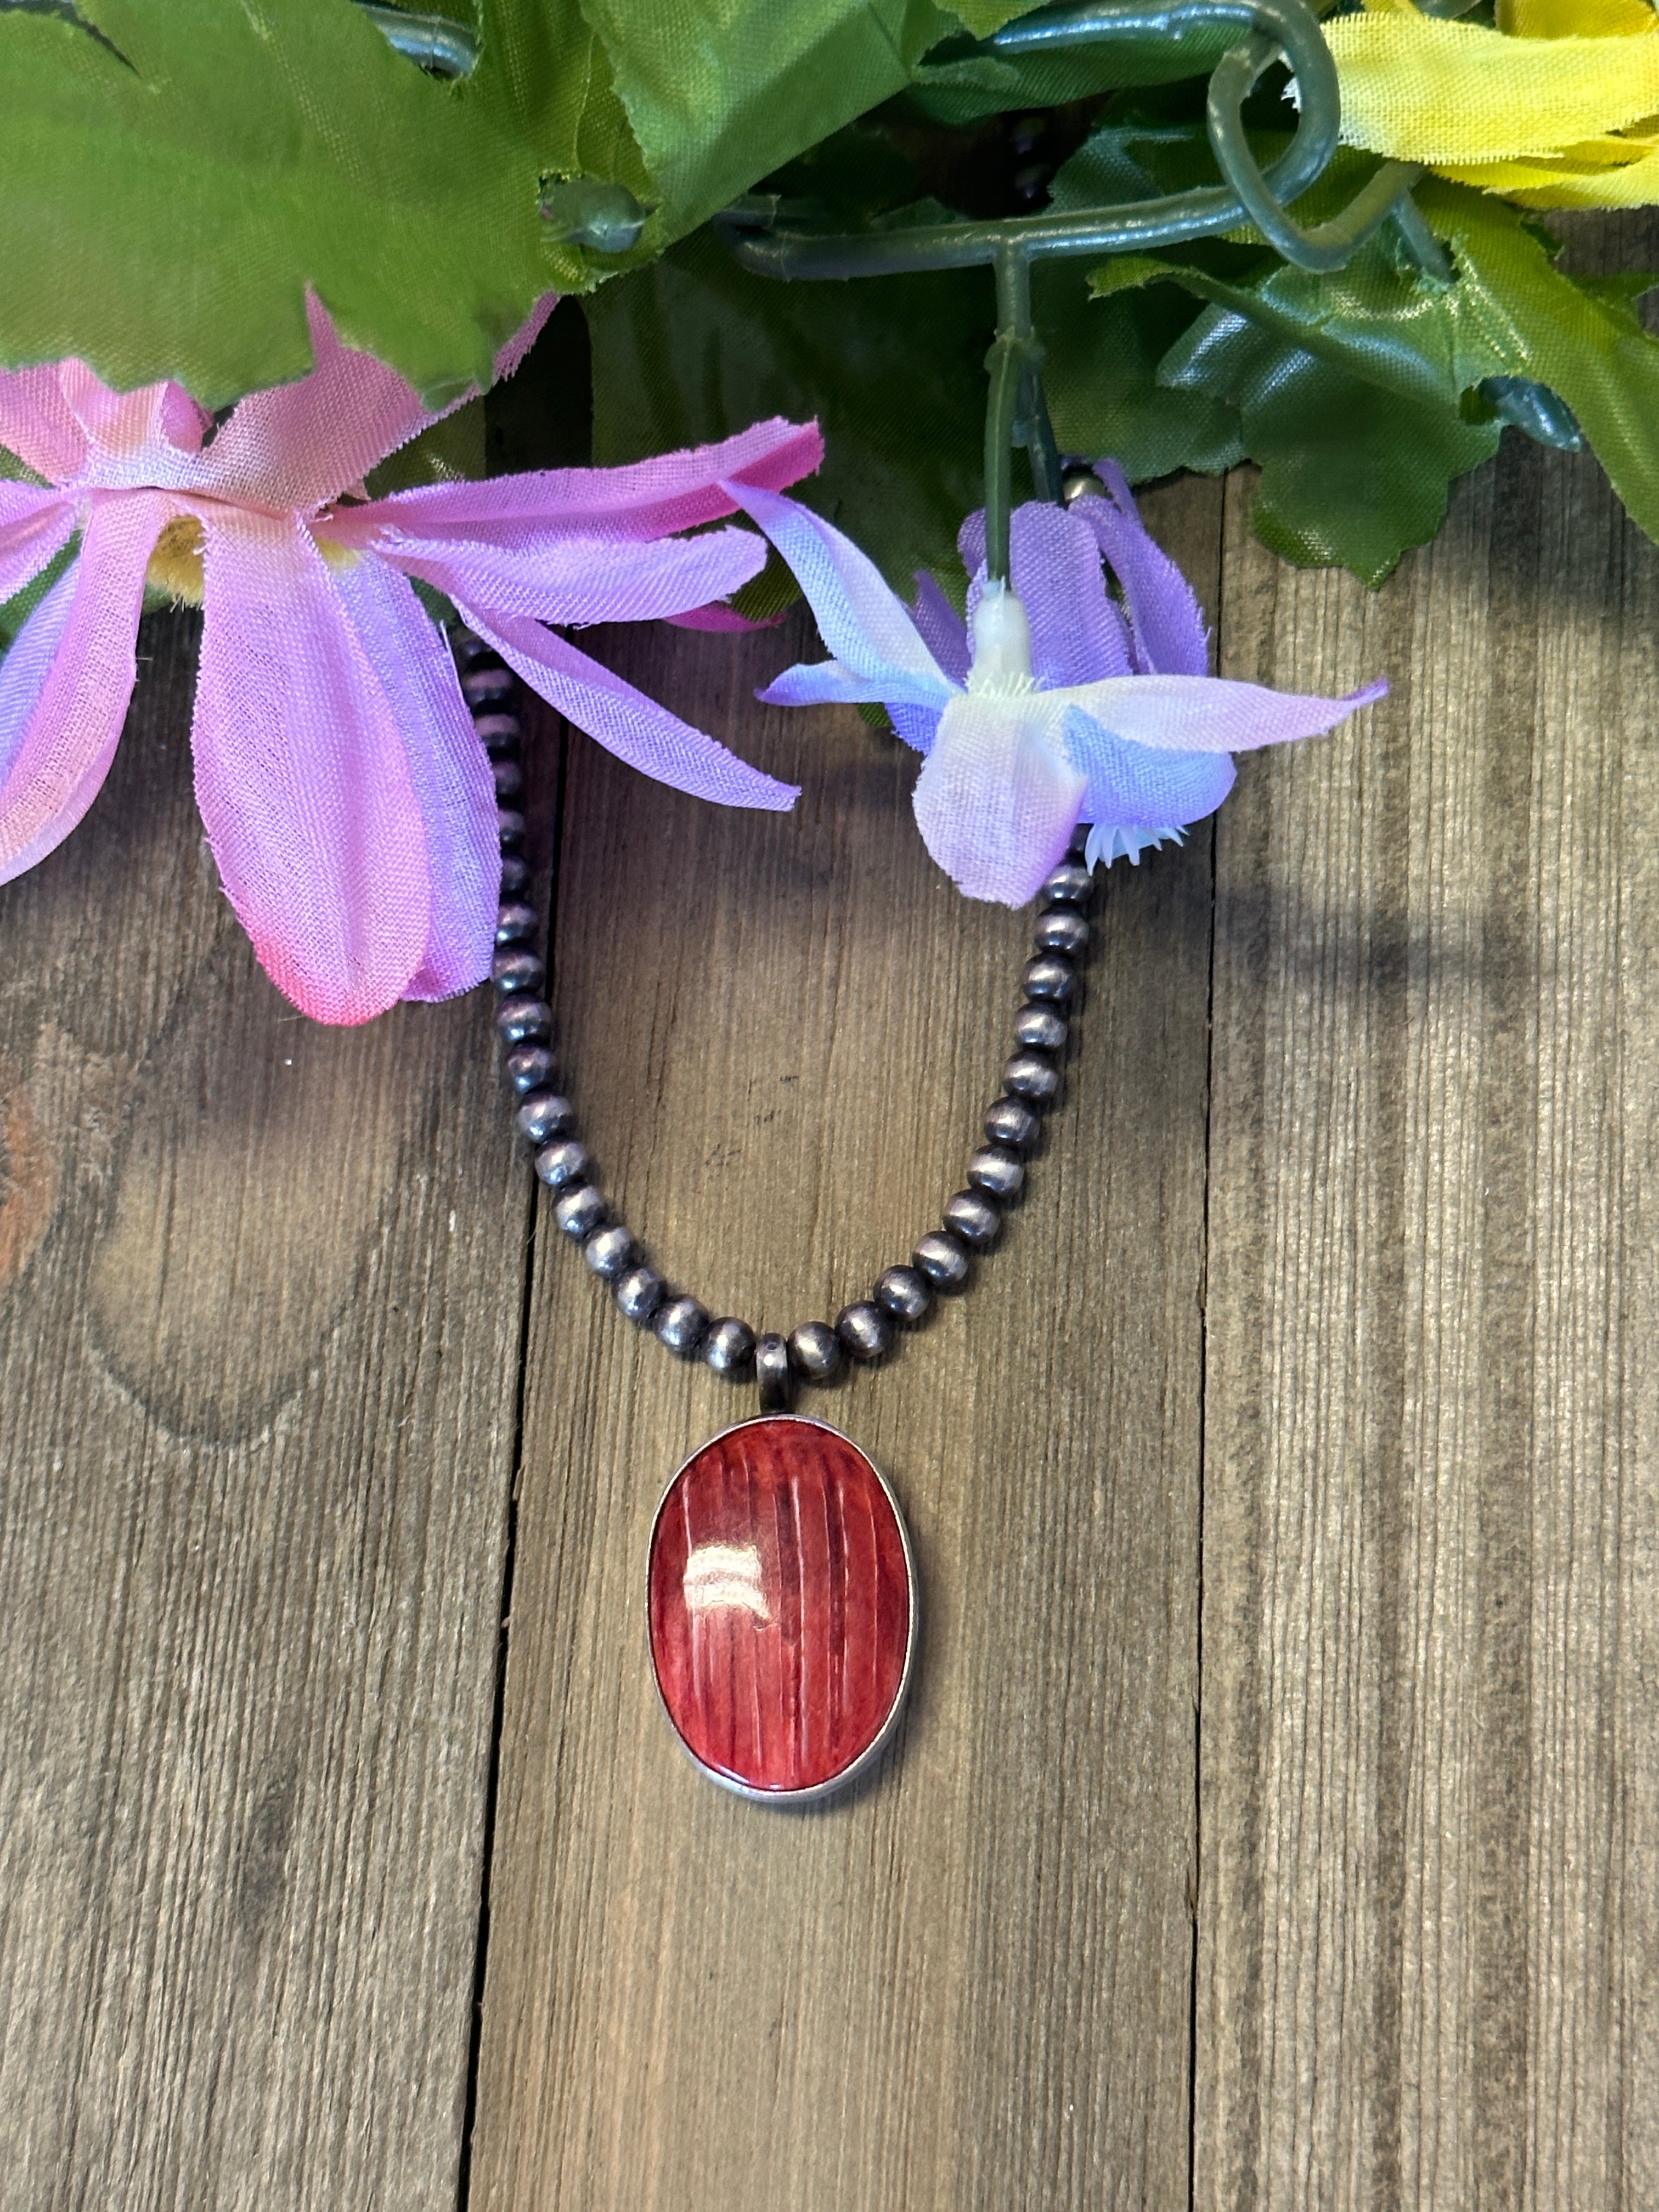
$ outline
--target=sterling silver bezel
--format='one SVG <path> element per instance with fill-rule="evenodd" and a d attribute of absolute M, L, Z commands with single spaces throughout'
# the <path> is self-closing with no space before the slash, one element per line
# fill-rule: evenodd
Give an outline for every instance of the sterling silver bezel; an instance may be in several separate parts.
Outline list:
<path fill-rule="evenodd" d="M 647 1661 L 664 1719 L 684 1757 L 699 1773 L 728 1793 L 757 1805 L 793 1808 L 817 1804 L 844 1790 L 873 1768 L 890 1741 L 904 1708 L 913 1670 L 918 1630 L 918 1589 L 915 1558 L 905 1515 L 884 1472 L 864 1448 L 830 1423 L 794 1412 L 776 1412 L 751 1416 L 707 1437 L 684 1458 L 665 1486 L 653 1518 L 646 1559 L 646 1629 Z M 690 1747 L 677 1725 L 664 1692 L 650 1634 L 651 1561 L 663 1513 L 678 1482 L 692 1463 L 708 1448 L 750 1426 L 786 1420 L 828 1433 L 858 1454 L 872 1470 L 895 1516 L 905 1564 L 908 1609 L 907 1643 L 900 1678 L 886 1716 L 871 1743 L 843 1771 L 819 1784 L 799 1790 L 765 1790 L 743 1782 L 704 1761 Z"/>

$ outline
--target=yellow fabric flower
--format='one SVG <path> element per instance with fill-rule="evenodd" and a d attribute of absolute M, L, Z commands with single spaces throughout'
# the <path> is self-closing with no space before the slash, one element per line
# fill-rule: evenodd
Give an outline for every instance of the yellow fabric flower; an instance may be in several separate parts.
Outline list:
<path fill-rule="evenodd" d="M 1625 206 L 1659 202 L 1659 16 L 1646 0 L 1499 0 L 1497 29 L 1423 15 L 1407 0 L 1370 0 L 1368 12 L 1328 21 L 1324 30 L 1340 72 L 1344 141 L 1392 157 L 1426 164 L 1445 176 L 1536 207 Z"/>

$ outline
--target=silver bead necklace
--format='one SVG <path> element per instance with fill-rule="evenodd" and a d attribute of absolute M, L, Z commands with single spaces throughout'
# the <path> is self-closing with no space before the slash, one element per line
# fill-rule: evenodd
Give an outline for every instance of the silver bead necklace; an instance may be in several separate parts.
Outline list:
<path fill-rule="evenodd" d="M 665 1709 L 682 1745 L 702 1771 L 739 1795 L 769 1803 L 803 1803 L 841 1788 L 878 1759 L 898 1721 L 915 1647 L 915 1578 L 908 1533 L 890 1484 L 859 1448 L 826 1424 L 791 1413 L 797 1385 L 830 1382 L 846 1363 L 873 1364 L 928 1315 L 935 1297 L 967 1288 L 974 1259 L 996 1243 L 1005 1207 L 1018 1198 L 1043 1115 L 1060 1097 L 1062 1055 L 1089 943 L 1092 872 L 1083 861 L 1084 830 L 1043 886 L 1011 1056 L 962 1188 L 945 1205 L 942 1223 L 830 1322 L 809 1319 L 782 1335 L 730 1316 L 714 1318 L 696 1297 L 671 1287 L 605 1197 L 556 1071 L 539 915 L 530 895 L 516 678 L 488 646 L 464 629 L 453 639 L 464 695 L 495 773 L 502 878 L 491 976 L 506 1077 L 516 1097 L 515 1122 L 553 1199 L 554 1218 L 626 1316 L 676 1356 L 759 1388 L 759 1418 L 740 1422 L 694 1451 L 667 1486 L 653 1531 L 647 1593 L 652 1659 Z"/>

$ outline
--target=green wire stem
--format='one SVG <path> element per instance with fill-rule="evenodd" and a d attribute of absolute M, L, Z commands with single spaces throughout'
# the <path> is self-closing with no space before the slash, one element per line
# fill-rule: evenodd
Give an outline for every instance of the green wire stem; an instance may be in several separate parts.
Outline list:
<path fill-rule="evenodd" d="M 1339 269 L 1383 222 L 1393 221 L 1407 251 L 1432 281 L 1451 281 L 1445 254 L 1409 196 L 1421 168 L 1386 161 L 1337 216 L 1311 229 L 1300 225 L 1287 210 L 1323 173 L 1339 144 L 1340 96 L 1335 65 L 1307 0 L 1085 0 L 1039 9 L 994 33 L 976 51 L 990 57 L 1161 38 L 1176 46 L 1206 41 L 1218 21 L 1237 25 L 1244 35 L 1211 71 L 1206 112 L 1207 131 L 1224 183 L 1132 203 L 988 222 L 962 221 L 833 235 L 789 226 L 787 209 L 773 197 L 749 195 L 714 218 L 736 259 L 753 272 L 782 280 L 830 280 L 988 264 L 996 276 L 998 326 L 987 362 L 990 383 L 985 434 L 987 568 L 991 580 L 1006 580 L 1012 448 L 1027 449 L 1039 497 L 1060 498 L 1060 468 L 1042 387 L 1042 349 L 1030 322 L 1030 264 L 1039 259 L 1145 251 L 1254 225 L 1287 263 L 1320 273 Z M 1256 162 L 1243 123 L 1243 105 L 1267 70 L 1281 56 L 1295 77 L 1299 119 L 1289 147 L 1265 173 Z"/>

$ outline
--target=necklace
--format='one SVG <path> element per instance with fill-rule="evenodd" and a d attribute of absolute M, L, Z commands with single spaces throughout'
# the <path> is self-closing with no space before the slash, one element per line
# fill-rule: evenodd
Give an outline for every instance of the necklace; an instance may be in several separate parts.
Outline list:
<path fill-rule="evenodd" d="M 786 1336 L 710 1314 L 695 1297 L 671 1288 L 605 1197 L 556 1069 L 545 964 L 534 948 L 543 924 L 530 895 L 515 677 L 481 641 L 462 630 L 453 639 L 464 694 L 494 769 L 502 860 L 493 972 L 495 1022 L 519 1129 L 553 1199 L 553 1217 L 629 1320 L 651 1331 L 669 1352 L 758 1388 L 759 1411 L 702 1443 L 673 1474 L 655 1514 L 647 1553 L 647 1616 L 651 1662 L 664 1711 L 683 1748 L 704 1776 L 751 1801 L 799 1806 L 841 1790 L 878 1760 L 898 1724 L 916 1643 L 916 1575 L 904 1516 L 887 1479 L 859 1447 L 830 1424 L 793 1410 L 797 1385 L 830 1382 L 847 1363 L 878 1362 L 901 1330 L 921 1323 L 937 1297 L 968 1288 L 974 1257 L 994 1245 L 1061 1081 L 1060 1064 L 1088 943 L 1092 872 L 1082 859 L 1085 828 L 1043 886 L 1011 1057 L 961 1188 L 906 1263 L 892 1267 L 830 1323 L 807 1320 Z"/>

